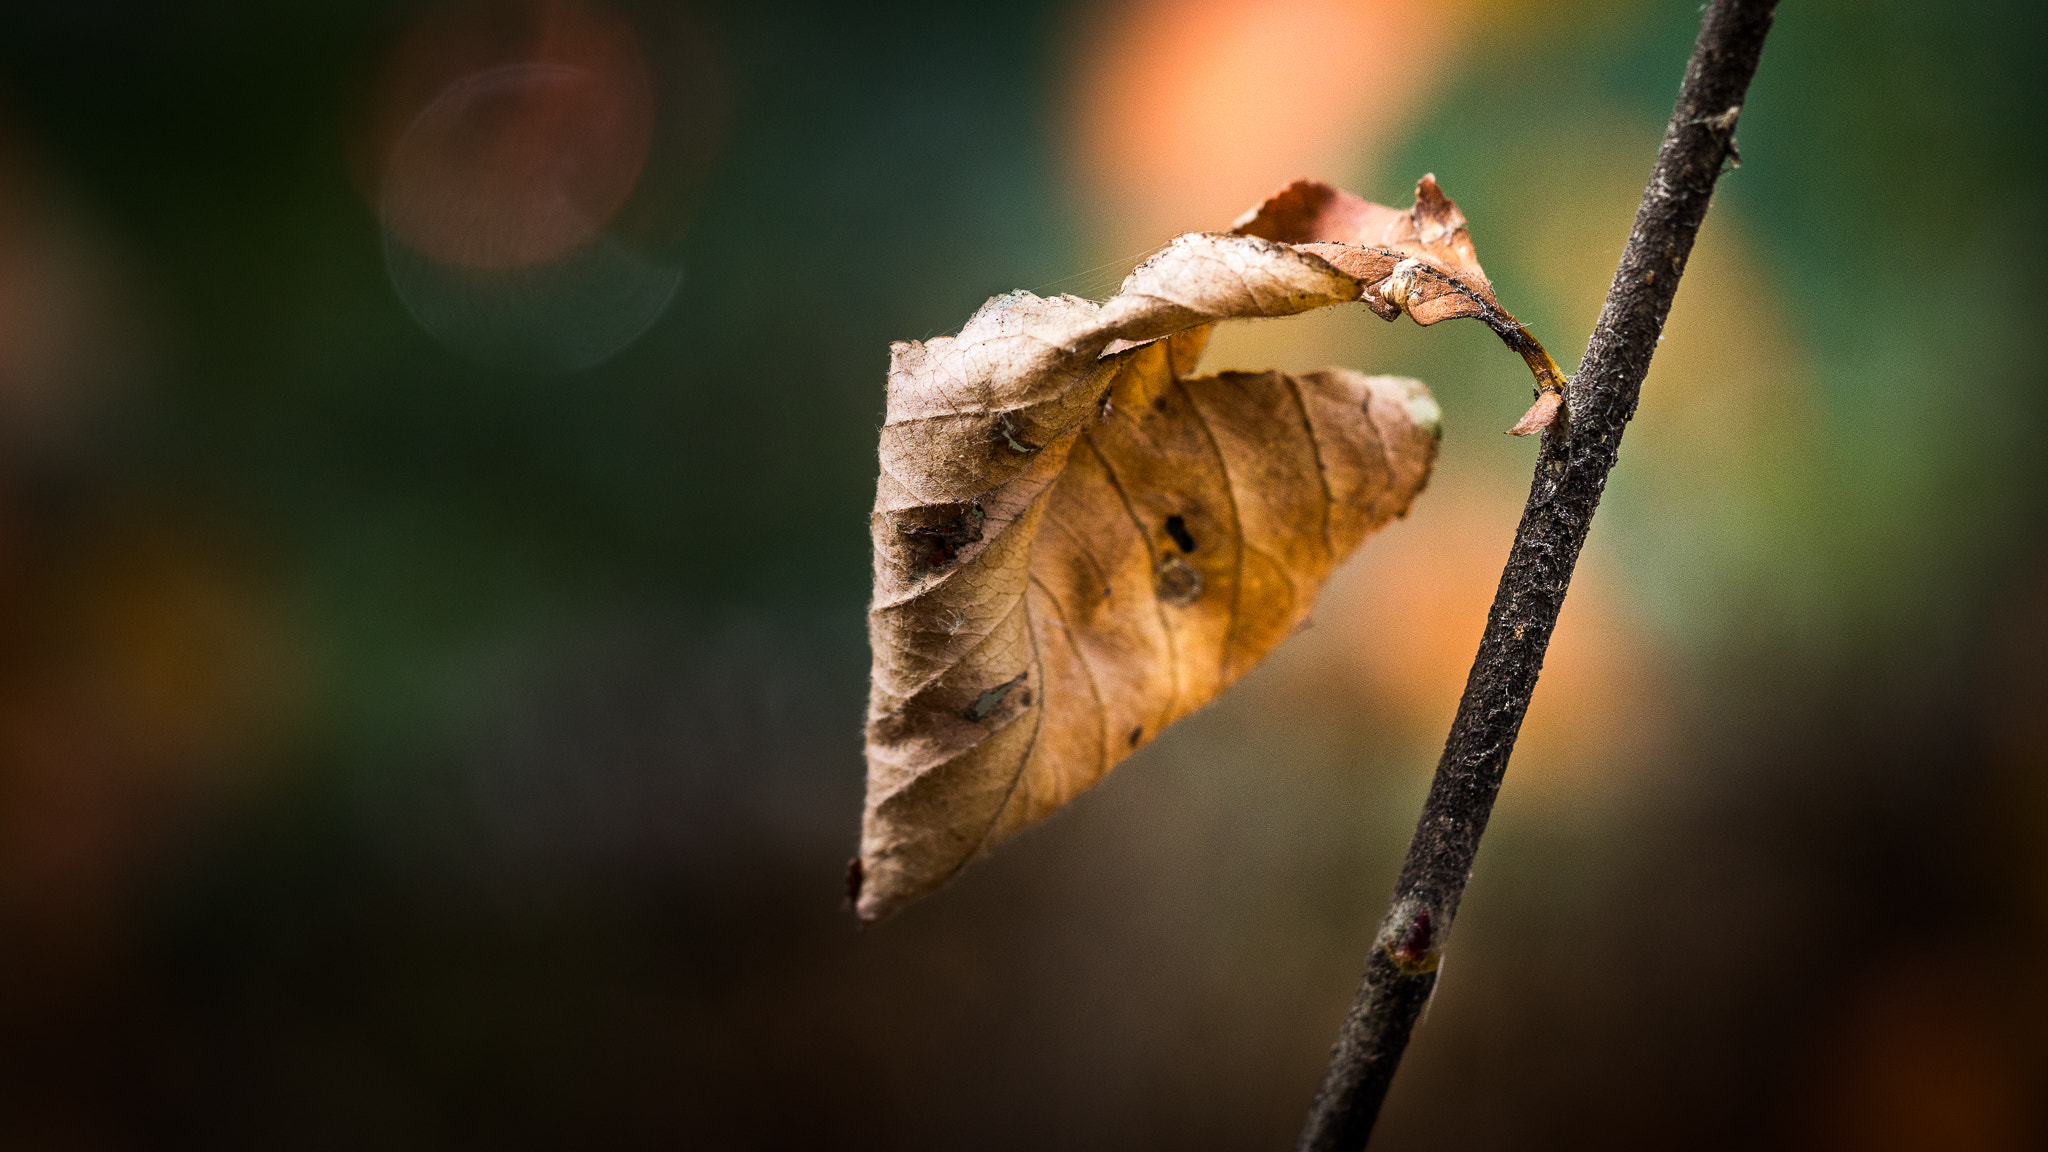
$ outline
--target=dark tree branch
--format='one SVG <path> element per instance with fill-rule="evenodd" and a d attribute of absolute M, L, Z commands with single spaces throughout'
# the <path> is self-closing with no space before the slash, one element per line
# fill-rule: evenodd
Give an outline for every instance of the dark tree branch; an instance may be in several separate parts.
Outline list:
<path fill-rule="evenodd" d="M 1771 23 L 1775 0 L 1714 0 L 1704 20 L 1677 103 L 1623 256 L 1577 377 L 1567 389 L 1564 414 L 1544 435 L 1530 492 L 1471 673 L 1393 896 L 1298 1147 L 1305 1152 L 1353 1152 L 1364 1147 L 1420 1011 L 1433 992 L 1436 970 L 1578 558 L 1711 195 L 1724 163 L 1732 159 L 1735 124 Z"/>

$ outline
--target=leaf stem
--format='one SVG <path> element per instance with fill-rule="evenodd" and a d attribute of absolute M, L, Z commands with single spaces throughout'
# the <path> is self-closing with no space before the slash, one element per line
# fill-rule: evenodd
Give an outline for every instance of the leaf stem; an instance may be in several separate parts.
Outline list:
<path fill-rule="evenodd" d="M 1428 276 L 1450 287 L 1478 310 L 1470 314 L 1491 328 L 1528 365 L 1536 384 L 1536 404 L 1508 434 L 1526 435 L 1546 429 L 1559 411 L 1568 382 L 1556 363 L 1529 329 L 1496 303 L 1490 291 L 1478 293 L 1458 275 L 1405 258 L 1397 249 L 1377 248 L 1370 249 L 1414 266 L 1413 277 Z M 1381 299 L 1400 311 L 1375 311 L 1390 321 L 1405 310 L 1414 318 L 1408 286 L 1404 284 L 1398 294 L 1390 287 L 1381 289 Z M 1400 264 L 1393 279 L 1400 279 Z M 1417 319 L 1418 324 L 1435 322 Z"/>
<path fill-rule="evenodd" d="M 1717 179 L 1732 154 L 1735 124 L 1772 20 L 1776 0 L 1714 0 L 1706 12 L 1675 109 L 1621 261 L 1579 372 L 1565 392 L 1570 419 L 1547 424 L 1530 491 L 1471 672 L 1393 896 L 1298 1146 L 1304 1152 L 1348 1152 L 1365 1147 L 1416 1020 L 1434 990 L 1437 967 L 1581 550 Z"/>

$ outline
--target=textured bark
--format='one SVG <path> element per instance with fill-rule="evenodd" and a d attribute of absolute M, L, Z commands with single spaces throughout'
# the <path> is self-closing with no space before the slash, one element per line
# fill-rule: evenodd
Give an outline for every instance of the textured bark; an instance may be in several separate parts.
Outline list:
<path fill-rule="evenodd" d="M 1348 1152 L 1365 1146 L 1418 1015 L 1434 989 L 1437 967 L 1578 558 L 1718 176 L 1734 157 L 1734 129 L 1771 23 L 1774 0 L 1715 0 L 1707 12 L 1675 109 L 1616 275 L 1578 374 L 1564 393 L 1568 420 L 1551 425 L 1543 439 L 1530 492 L 1467 684 L 1392 900 L 1298 1146 L 1311 1152 Z"/>

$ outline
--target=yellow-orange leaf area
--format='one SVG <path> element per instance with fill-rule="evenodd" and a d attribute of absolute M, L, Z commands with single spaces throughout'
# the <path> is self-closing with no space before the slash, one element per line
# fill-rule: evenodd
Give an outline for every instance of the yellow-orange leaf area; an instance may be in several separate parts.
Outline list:
<path fill-rule="evenodd" d="M 1438 407 L 1419 381 L 1330 369 L 1299 375 L 1272 371 L 1190 376 L 1215 321 L 1285 316 L 1360 299 L 1390 320 L 1404 310 L 1424 324 L 1457 316 L 1500 317 L 1457 208 L 1425 177 L 1413 210 L 1399 213 L 1321 184 L 1297 182 L 1240 221 L 1235 232 L 1184 234 L 1133 272 L 1107 302 L 1015 292 L 990 300 L 956 336 L 893 345 L 872 536 L 876 569 L 869 623 L 873 655 L 864 828 L 849 887 L 860 919 L 873 922 L 945 883 L 967 863 L 1092 787 L 1111 767 L 1235 682 L 1302 623 L 1322 582 L 1369 534 L 1405 512 L 1428 479 L 1438 445 Z"/>

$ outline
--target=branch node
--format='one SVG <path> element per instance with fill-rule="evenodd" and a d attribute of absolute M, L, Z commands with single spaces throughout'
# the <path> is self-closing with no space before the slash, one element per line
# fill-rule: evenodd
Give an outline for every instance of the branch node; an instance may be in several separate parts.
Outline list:
<path fill-rule="evenodd" d="M 1432 916 L 1430 908 L 1420 901 L 1411 899 L 1402 903 L 1389 918 L 1381 933 L 1381 948 L 1397 969 L 1407 975 L 1422 975 L 1436 970 L 1439 964 L 1441 933 L 1438 929 L 1438 918 Z"/>

